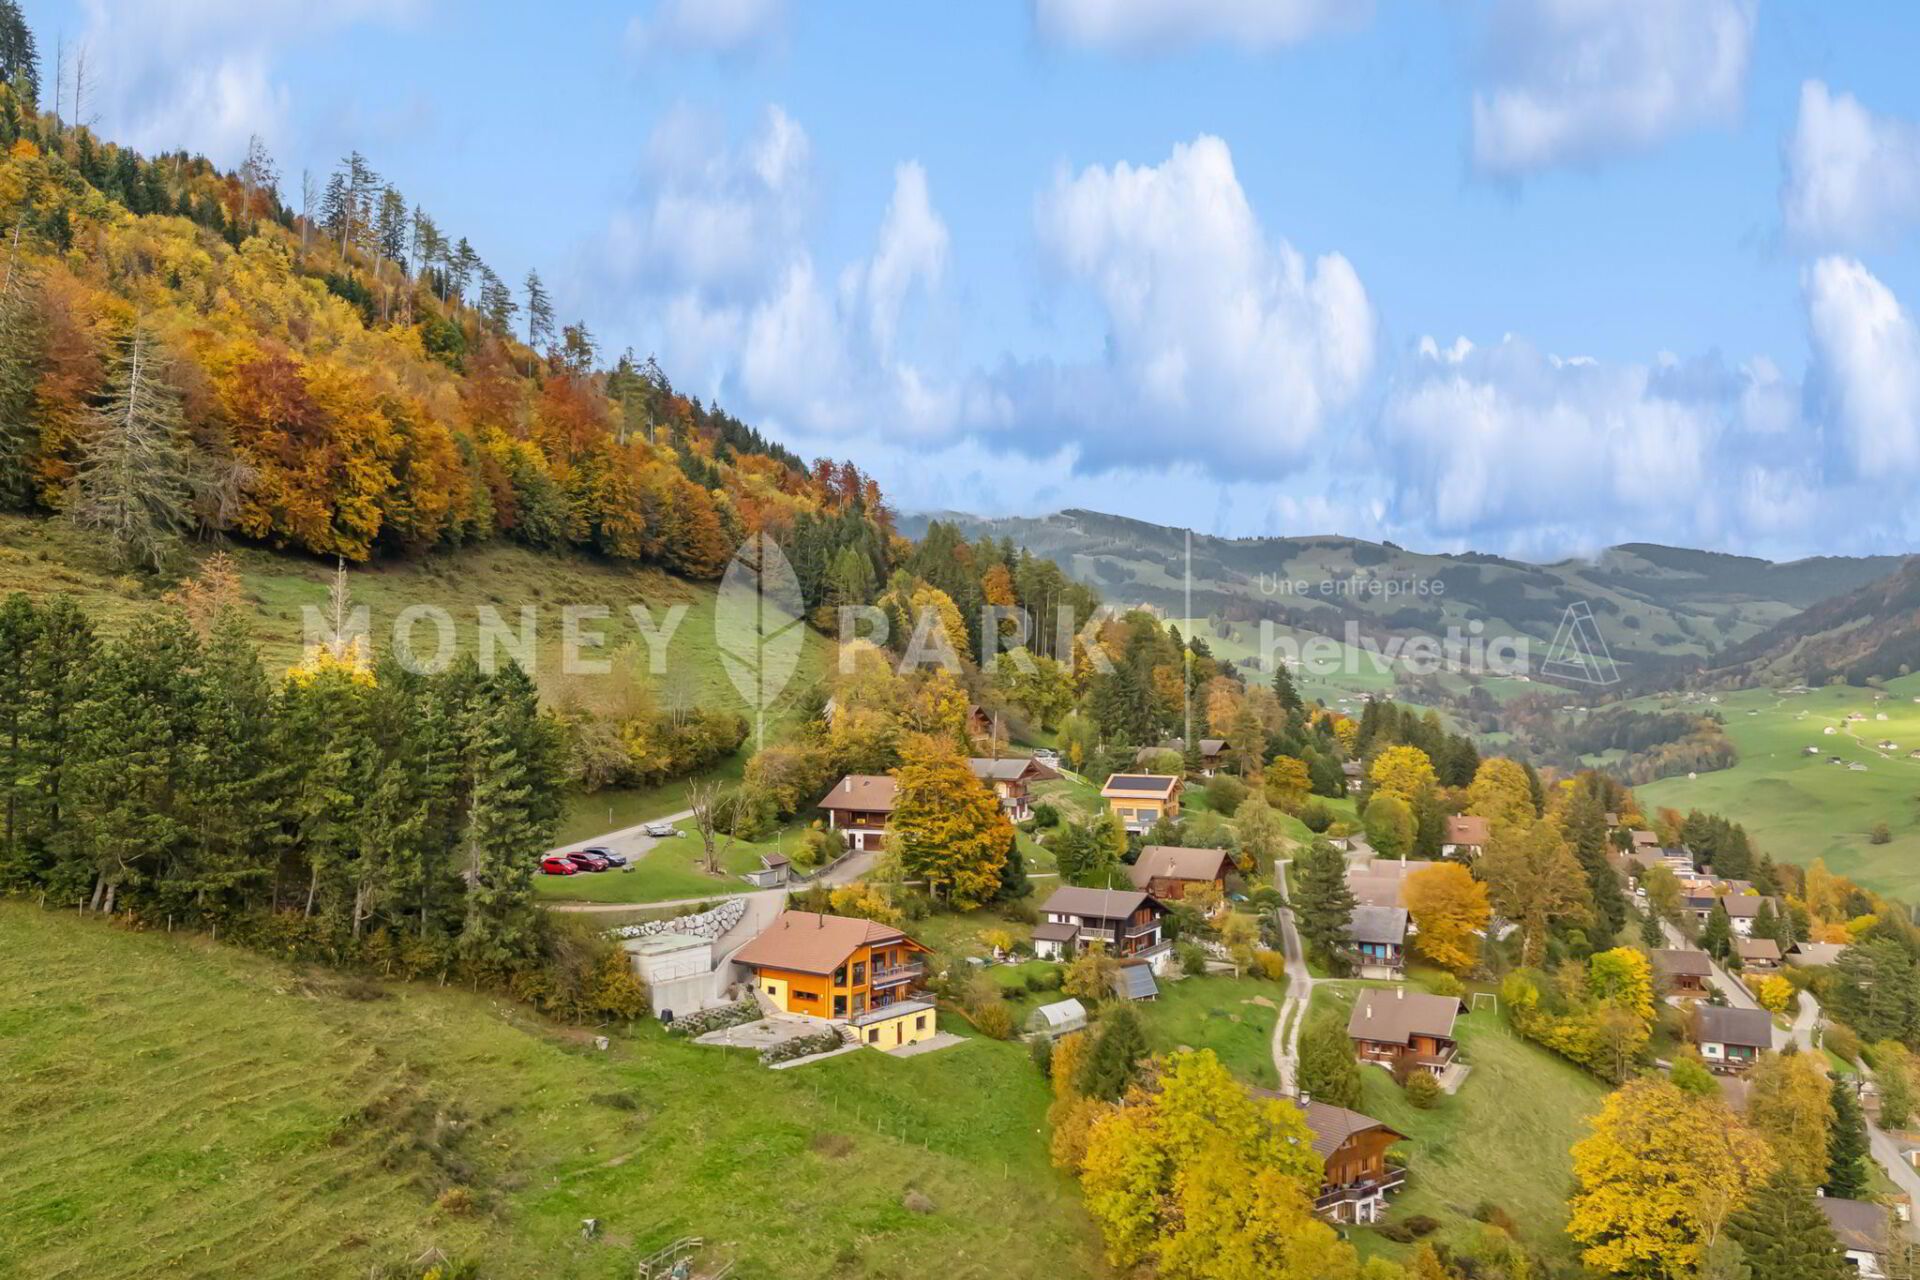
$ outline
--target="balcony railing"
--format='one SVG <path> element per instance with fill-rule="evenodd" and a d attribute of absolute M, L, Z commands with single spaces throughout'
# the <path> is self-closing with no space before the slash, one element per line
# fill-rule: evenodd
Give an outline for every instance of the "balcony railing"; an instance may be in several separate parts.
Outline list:
<path fill-rule="evenodd" d="M 921 977 L 925 974 L 925 964 L 916 962 L 885 967 L 877 967 L 872 971 L 871 985 L 875 987 L 887 986 Z"/>
<path fill-rule="evenodd" d="M 1359 1182 L 1325 1190 L 1315 1201 L 1316 1213 L 1323 1213 L 1342 1204 L 1366 1200 L 1397 1191 L 1403 1187 L 1406 1181 L 1406 1172 L 1404 1168 L 1388 1168 L 1379 1179 Z"/>

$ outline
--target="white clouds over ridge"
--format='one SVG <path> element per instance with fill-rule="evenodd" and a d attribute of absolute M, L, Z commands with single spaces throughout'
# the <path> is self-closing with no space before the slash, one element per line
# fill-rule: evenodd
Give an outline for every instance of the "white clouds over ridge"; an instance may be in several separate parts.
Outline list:
<path fill-rule="evenodd" d="M 1753 42 L 1756 0 L 1495 0 L 1487 25 L 1487 82 L 1473 94 L 1472 151 L 1475 168 L 1488 175 L 1514 177 L 1560 164 L 1589 165 L 1657 143 L 1687 128 L 1731 122 L 1741 110 Z"/>

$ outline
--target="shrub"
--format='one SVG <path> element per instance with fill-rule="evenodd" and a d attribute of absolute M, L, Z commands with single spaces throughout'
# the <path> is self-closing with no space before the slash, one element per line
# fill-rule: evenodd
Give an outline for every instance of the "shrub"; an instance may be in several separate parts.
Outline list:
<path fill-rule="evenodd" d="M 1226 774 L 1218 774 L 1206 786 L 1206 796 L 1209 806 L 1216 812 L 1226 817 L 1232 817 L 1248 795 L 1248 787 L 1239 779 Z"/>
<path fill-rule="evenodd" d="M 1182 971 L 1188 977 L 1203 977 L 1207 971 L 1208 955 L 1204 948 L 1193 942 L 1183 942 L 1176 945 L 1176 955 L 1181 965 Z"/>
<path fill-rule="evenodd" d="M 732 1005 L 700 1011 L 676 1018 L 668 1028 L 670 1034 L 693 1037 L 758 1020 L 763 1015 L 757 1000 L 747 999 Z"/>
<path fill-rule="evenodd" d="M 1506 1210 L 1491 1201 L 1482 1200 L 1473 1211 L 1472 1216 L 1476 1220 L 1504 1231 L 1511 1235 L 1518 1235 L 1518 1224 Z"/>
<path fill-rule="evenodd" d="M 838 1028 L 831 1028 L 820 1032 L 793 1038 L 761 1050 L 759 1057 L 762 1064 L 771 1064 L 832 1051 L 843 1046 L 846 1042 Z"/>
<path fill-rule="evenodd" d="M 1054 1046 L 1051 1037 L 1045 1034 L 1036 1034 L 1029 1039 L 1029 1051 L 1031 1059 L 1043 1078 L 1051 1079 L 1051 1074 Z"/>
<path fill-rule="evenodd" d="M 1426 983 L 1433 994 L 1443 997 L 1464 998 L 1466 989 L 1461 980 L 1452 973 L 1441 972 Z"/>
<path fill-rule="evenodd" d="M 1839 1023 L 1830 1023 L 1825 1032 L 1823 1042 L 1826 1048 L 1845 1061 L 1852 1063 L 1858 1063 L 1862 1050 L 1862 1043 L 1859 1037 L 1851 1028 Z"/>
<path fill-rule="evenodd" d="M 1406 1099 L 1410 1105 L 1422 1110 L 1431 1109 L 1439 1102 L 1442 1092 L 1437 1080 L 1431 1073 L 1424 1070 L 1418 1070 L 1410 1074 L 1403 1087 Z"/>
<path fill-rule="evenodd" d="M 1868 838 L 1871 845 L 1884 845 L 1890 843 L 1892 839 L 1892 834 L 1888 823 L 1884 821 L 1878 821 L 1871 827 Z"/>
<path fill-rule="evenodd" d="M 1012 1039 L 1015 1029 L 1015 1020 L 1011 1007 L 1002 1000 L 982 1005 L 973 1014 L 974 1027 L 983 1035 L 998 1040 Z"/>
<path fill-rule="evenodd" d="M 1031 810 L 1031 823 L 1038 828 L 1048 829 L 1058 826 L 1060 822 L 1060 811 L 1055 805 L 1044 801 L 1033 804 Z"/>
<path fill-rule="evenodd" d="M 1284 980 L 1286 975 L 1286 964 L 1284 954 L 1275 950 L 1262 949 L 1255 952 L 1255 967 L 1261 977 L 1269 981 L 1278 982 Z"/>
<path fill-rule="evenodd" d="M 1427 1215 L 1417 1214 L 1399 1221 L 1385 1224 L 1377 1228 L 1379 1234 L 1385 1238 L 1396 1243 L 1409 1244 L 1434 1233 L 1441 1225 L 1437 1220 Z"/>
<path fill-rule="evenodd" d="M 1320 801 L 1314 800 L 1303 806 L 1296 817 L 1314 834 L 1323 834 L 1328 832 L 1335 822 L 1335 813 L 1331 808 Z"/>

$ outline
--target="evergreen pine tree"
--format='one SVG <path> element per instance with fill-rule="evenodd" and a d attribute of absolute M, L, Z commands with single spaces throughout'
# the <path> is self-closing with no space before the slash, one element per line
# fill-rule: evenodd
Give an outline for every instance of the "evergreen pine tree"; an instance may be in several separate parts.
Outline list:
<path fill-rule="evenodd" d="M 13 87 L 18 98 L 26 104 L 37 104 L 40 96 L 40 71 L 34 35 L 16 0 L 0 0 L 0 78 Z"/>
<path fill-rule="evenodd" d="M 35 497 L 29 462 L 39 444 L 37 390 L 43 365 L 44 333 L 37 304 L 36 288 L 19 253 L 19 226 L 8 249 L 6 265 L 0 269 L 0 505 L 18 509 L 30 507 Z"/>
<path fill-rule="evenodd" d="M 1794 1180 L 1785 1170 L 1777 1170 L 1727 1223 L 1727 1235 L 1742 1248 L 1753 1280 L 1844 1280 L 1853 1274 L 1840 1249 L 1831 1228 L 1809 1188 Z"/>
<path fill-rule="evenodd" d="M 1093 1044 L 1082 1062 L 1075 1082 L 1079 1093 L 1086 1097 L 1117 1101 L 1123 1096 L 1138 1063 L 1147 1051 L 1145 1035 L 1139 1018 L 1131 1004 L 1123 1002 L 1109 1007 L 1099 1020 Z"/>
<path fill-rule="evenodd" d="M 237 907 L 248 890 L 263 886 L 271 871 L 270 855 L 279 823 L 273 789 L 279 777 L 272 748 L 275 703 L 273 691 L 240 613 L 230 608 L 222 611 L 203 650 L 200 697 L 196 700 L 189 801 L 195 846 L 191 870 L 180 878 L 179 891 L 192 894 L 197 908 L 213 902 Z"/>
<path fill-rule="evenodd" d="M 1357 1108 L 1361 1102 L 1362 1082 L 1360 1071 L 1344 1026 L 1334 1016 L 1324 1015 L 1311 1020 L 1300 1036 L 1296 1087 L 1314 1100 L 1349 1109 Z"/>
<path fill-rule="evenodd" d="M 82 710 L 96 666 L 97 647 L 90 621 L 70 596 L 58 596 L 41 608 L 27 675 L 25 722 L 27 786 L 20 811 L 20 849 L 27 874 L 40 880 L 54 902 L 75 902 L 92 872 L 85 860 L 76 821 L 80 773 Z"/>
<path fill-rule="evenodd" d="M 1282 708 L 1290 713 L 1300 711 L 1303 707 L 1303 703 L 1295 685 L 1292 675 L 1286 663 L 1276 658 L 1272 681 L 1272 688 Z"/>
<path fill-rule="evenodd" d="M 1725 959 L 1730 951 L 1732 936 L 1730 918 L 1723 903 L 1716 899 L 1700 936 L 1700 945 L 1716 959 Z"/>
<path fill-rule="evenodd" d="M 1588 787 L 1580 786 L 1576 791 L 1566 810 L 1566 835 L 1573 852 L 1587 876 L 1591 904 L 1595 918 L 1595 939 L 1611 940 L 1626 923 L 1627 905 L 1617 876 L 1608 859 L 1605 818 L 1600 799 Z"/>
<path fill-rule="evenodd" d="M 1641 916 L 1640 934 L 1643 945 L 1650 949 L 1657 949 L 1665 947 L 1665 939 L 1657 916 L 1650 911 Z"/>
<path fill-rule="evenodd" d="M 1318 956 L 1331 960 L 1341 953 L 1348 936 L 1355 899 L 1346 881 L 1346 861 L 1343 853 L 1326 840 L 1316 840 L 1293 869 L 1291 897 L 1296 925 L 1305 944 Z"/>
<path fill-rule="evenodd" d="M 33 661 L 40 630 L 40 615 L 26 594 L 15 592 L 0 604 L 0 885 L 26 883 L 30 877 L 24 847 L 25 812 L 32 802 L 31 730 L 29 702 Z"/>
<path fill-rule="evenodd" d="M 1831 1087 L 1833 1118 L 1828 1133 L 1828 1165 L 1824 1190 L 1828 1196 L 1850 1199 L 1862 1199 L 1868 1185 L 1869 1142 L 1862 1108 L 1851 1086 L 1842 1078 L 1835 1076 Z"/>

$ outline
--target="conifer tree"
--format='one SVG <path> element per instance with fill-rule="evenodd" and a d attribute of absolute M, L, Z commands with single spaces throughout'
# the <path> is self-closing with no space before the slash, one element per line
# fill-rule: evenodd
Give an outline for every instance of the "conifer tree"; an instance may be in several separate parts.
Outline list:
<path fill-rule="evenodd" d="M 1346 880 L 1346 862 L 1344 854 L 1329 842 L 1316 839 L 1294 869 L 1291 895 L 1296 925 L 1305 944 L 1322 959 L 1333 959 L 1339 955 L 1347 939 L 1355 900 Z"/>
<path fill-rule="evenodd" d="M 36 396 L 44 353 L 44 332 L 36 302 L 36 285 L 19 253 L 20 226 L 16 224 L 5 267 L 0 269 L 0 505 L 23 509 L 33 504 L 34 488 L 29 462 L 39 447 L 40 437 Z"/>
<path fill-rule="evenodd" d="M 1728 1222 L 1727 1235 L 1741 1247 L 1753 1280 L 1844 1280 L 1853 1274 L 1843 1255 L 1826 1218 L 1816 1203 L 1811 1190 L 1784 1169 L 1777 1169 Z"/>
<path fill-rule="evenodd" d="M 1101 1017 L 1096 1028 L 1092 1046 L 1081 1063 L 1074 1083 L 1082 1096 L 1117 1102 L 1124 1094 L 1139 1061 L 1148 1052 L 1145 1035 L 1139 1018 L 1131 1004 L 1122 1002 L 1111 1006 Z"/>
<path fill-rule="evenodd" d="M 1700 946 L 1716 959 L 1724 960 L 1731 949 L 1732 941 L 1730 917 L 1723 903 L 1716 899 L 1700 936 Z"/>
<path fill-rule="evenodd" d="M 1290 713 L 1297 712 L 1303 708 L 1303 703 L 1286 662 L 1276 659 L 1271 686 L 1282 708 Z"/>
<path fill-rule="evenodd" d="M 1608 859 L 1605 818 L 1599 798 L 1587 787 L 1579 786 L 1569 801 L 1565 818 L 1566 837 L 1577 860 L 1586 874 L 1597 939 L 1612 939 L 1626 923 L 1627 907 L 1618 878 Z"/>
<path fill-rule="evenodd" d="M 26 741 L 26 778 L 29 784 L 20 813 L 20 849 L 27 871 L 42 878 L 55 902 L 75 902 L 92 873 L 82 860 L 77 815 L 83 739 L 82 708 L 96 670 L 97 647 L 91 623 L 71 597 L 62 595 L 41 608 L 27 674 Z"/>
<path fill-rule="evenodd" d="M 524 291 L 526 295 L 527 339 L 528 346 L 537 352 L 553 337 L 554 313 L 551 300 L 537 272 L 531 269 L 524 280 Z"/>
<path fill-rule="evenodd" d="M 1311 1020 L 1300 1036 L 1296 1087 L 1314 1100 L 1349 1109 L 1357 1108 L 1361 1102 L 1362 1082 L 1360 1071 L 1344 1026 L 1332 1015 L 1324 1015 Z"/>
<path fill-rule="evenodd" d="M 1836 1198 L 1862 1199 L 1868 1185 L 1869 1141 L 1862 1108 L 1850 1085 L 1837 1075 L 1831 1084 L 1831 1103 L 1833 1114 L 1828 1133 L 1827 1170 L 1824 1187 L 1825 1194 Z"/>
<path fill-rule="evenodd" d="M 126 564 L 162 569 L 188 519 L 189 490 L 181 398 L 159 373 L 157 344 L 143 325 L 136 325 L 113 371 L 108 399 L 93 415 L 71 486 L 68 510 L 76 524 L 104 533 Z"/>

